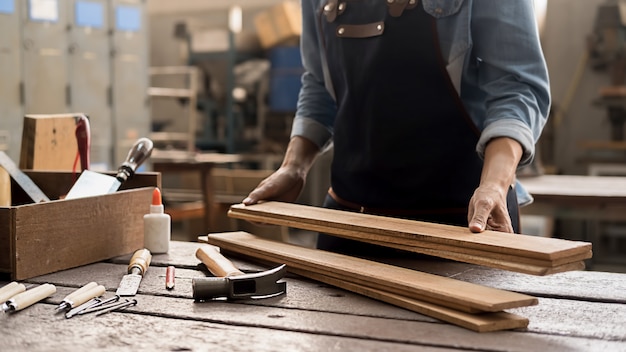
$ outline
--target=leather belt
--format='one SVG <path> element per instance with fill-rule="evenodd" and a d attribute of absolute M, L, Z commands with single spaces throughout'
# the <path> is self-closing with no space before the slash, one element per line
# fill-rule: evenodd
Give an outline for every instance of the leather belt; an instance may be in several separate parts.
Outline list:
<path fill-rule="evenodd" d="M 423 210 L 413 209 L 404 209 L 382 208 L 368 207 L 343 199 L 337 195 L 330 186 L 328 193 L 333 200 L 338 204 L 346 208 L 357 211 L 361 213 L 393 216 L 414 217 L 418 217 L 421 215 L 448 214 L 458 214 L 462 213 L 467 214 L 467 208 L 456 208 L 434 209 L 427 209 Z"/>

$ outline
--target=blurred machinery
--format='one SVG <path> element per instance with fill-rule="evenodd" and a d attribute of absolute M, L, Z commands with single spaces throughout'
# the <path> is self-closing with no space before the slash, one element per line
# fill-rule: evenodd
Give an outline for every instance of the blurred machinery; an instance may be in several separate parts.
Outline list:
<path fill-rule="evenodd" d="M 199 69 L 201 78 L 198 86 L 197 109 L 203 114 L 197 126 L 196 145 L 199 149 L 232 153 L 247 151 L 255 148 L 262 140 L 266 114 L 266 100 L 268 85 L 269 61 L 265 59 L 255 34 L 243 32 L 237 33 L 229 29 L 221 28 L 206 28 L 189 26 L 185 21 L 175 26 L 175 37 L 181 40 L 187 49 L 187 63 Z"/>
<path fill-rule="evenodd" d="M 591 156 L 589 163 L 589 174 L 597 176 L 626 176 L 626 143 L 624 132 L 624 125 L 626 121 L 626 0 L 607 0 L 597 8 L 593 32 L 588 38 L 588 53 L 589 63 L 594 70 L 608 73 L 611 82 L 600 89 L 599 95 L 594 101 L 594 105 L 606 109 L 610 127 L 610 137 L 608 141 L 588 142 L 584 145 Z M 594 255 L 598 262 L 613 264 L 623 264 L 626 250 L 626 223 L 614 221 L 597 221 L 588 223 L 589 231 L 594 247 Z"/>
<path fill-rule="evenodd" d="M 589 63 L 593 69 L 607 72 L 610 77 L 610 85 L 602 88 L 598 97 L 594 102 L 597 106 L 606 108 L 611 126 L 611 141 L 624 141 L 624 125 L 626 118 L 626 0 L 609 0 L 598 7 L 593 32 L 588 39 Z"/>

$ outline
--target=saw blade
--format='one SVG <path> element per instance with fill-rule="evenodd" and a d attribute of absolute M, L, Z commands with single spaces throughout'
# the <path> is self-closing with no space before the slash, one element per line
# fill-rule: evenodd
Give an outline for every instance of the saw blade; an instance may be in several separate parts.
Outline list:
<path fill-rule="evenodd" d="M 0 167 L 4 168 L 21 188 L 25 191 L 28 196 L 36 203 L 42 202 L 46 202 L 51 201 L 43 192 L 26 174 L 22 172 L 8 155 L 4 152 L 0 150 Z"/>

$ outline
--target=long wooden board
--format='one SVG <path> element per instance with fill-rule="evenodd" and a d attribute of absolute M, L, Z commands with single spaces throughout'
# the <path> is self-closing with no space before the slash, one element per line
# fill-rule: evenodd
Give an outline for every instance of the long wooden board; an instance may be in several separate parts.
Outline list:
<path fill-rule="evenodd" d="M 227 250 L 264 259 L 268 255 L 274 259 L 279 259 L 288 266 L 306 265 L 307 268 L 315 267 L 338 278 L 358 284 L 379 288 L 384 287 L 386 291 L 399 294 L 408 297 L 428 301 L 432 299 L 439 305 L 449 301 L 454 307 L 463 306 L 487 312 L 495 312 L 511 308 L 534 305 L 538 303 L 537 299 L 531 296 L 487 287 L 408 269 L 325 251 L 296 246 L 290 244 L 262 239 L 245 232 L 232 232 L 228 233 L 211 234 L 206 237 L 207 242 Z"/>
<path fill-rule="evenodd" d="M 369 287 L 370 283 L 356 278 L 346 277 L 344 272 L 331 271 L 318 265 L 312 265 L 302 262 L 290 261 L 286 260 L 289 262 L 288 271 L 307 277 L 315 279 L 314 275 L 321 275 L 330 279 L 340 280 L 340 281 L 362 286 Z M 285 257 L 278 255 L 273 255 L 266 253 L 261 254 L 255 250 L 250 250 L 243 248 L 239 248 L 235 251 L 223 247 L 223 252 L 231 252 L 251 258 L 253 258 L 257 261 L 271 263 L 274 265 L 279 265 L 286 262 Z M 467 305 L 462 302 L 457 304 L 448 300 L 439 299 L 432 297 L 425 298 L 429 303 L 454 310 L 467 313 L 488 313 L 483 310 L 472 307 Z M 394 292 L 399 295 L 403 295 L 415 298 L 415 292 L 400 288 L 387 285 L 377 285 L 376 287 L 385 289 L 390 293 Z"/>
<path fill-rule="evenodd" d="M 341 237 L 398 249 L 474 264 L 539 276 L 569 271 L 580 270 L 586 268 L 583 260 L 591 257 L 591 251 L 557 259 L 553 262 L 543 261 L 536 259 L 476 250 L 458 247 L 427 243 L 421 241 L 369 233 L 330 228 L 324 226 L 310 225 L 305 229 L 335 234 Z M 246 219 L 250 221 L 263 222 L 267 219 L 261 216 L 253 215 L 246 215 Z"/>
<path fill-rule="evenodd" d="M 570 270 L 578 270 L 584 267 L 582 260 L 592 257 L 591 243 L 551 238 L 513 234 L 491 231 L 475 234 L 463 227 L 431 223 L 349 212 L 295 204 L 276 202 L 267 202 L 250 206 L 232 205 L 228 213 L 230 217 L 323 232 L 339 236 L 366 241 L 427 254 L 442 256 L 446 258 L 537 275 L 543 275 Z"/>
<path fill-rule="evenodd" d="M 391 293 L 378 289 L 356 284 L 327 276 L 313 273 L 309 271 L 296 269 L 291 271 L 302 276 L 306 277 L 378 300 L 388 303 L 459 326 L 478 332 L 488 332 L 524 328 L 528 326 L 529 320 L 525 317 L 503 311 L 490 313 L 472 314 L 463 312 L 426 302 Z"/>

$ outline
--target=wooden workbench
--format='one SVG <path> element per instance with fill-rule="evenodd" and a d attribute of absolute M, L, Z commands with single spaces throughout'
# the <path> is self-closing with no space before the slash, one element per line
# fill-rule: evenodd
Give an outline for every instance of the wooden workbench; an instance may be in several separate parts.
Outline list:
<path fill-rule="evenodd" d="M 22 311 L 10 314 L 0 314 L 1 351 L 320 351 L 340 350 L 359 351 L 460 351 L 469 350 L 512 351 L 626 351 L 626 274 L 594 272 L 572 272 L 543 277 L 530 276 L 465 264 L 423 257 L 402 263 L 428 272 L 488 286 L 527 293 L 539 297 L 539 305 L 510 311 L 529 318 L 530 324 L 526 330 L 486 333 L 477 333 L 432 319 L 419 314 L 293 275 L 286 277 L 288 294 L 268 299 L 233 302 L 219 301 L 197 303 L 192 300 L 191 278 L 208 276 L 194 254 L 200 243 L 173 241 L 169 254 L 155 255 L 136 297 L 138 304 L 123 311 L 97 316 L 90 314 L 67 319 L 54 311 L 63 297 L 82 285 L 94 280 L 108 288 L 105 297 L 112 297 L 125 271 L 129 256 L 38 277 L 27 281 L 32 284 L 53 283 L 58 288 L 55 295 Z M 164 278 L 166 265 L 176 265 L 176 288 L 170 292 L 165 289 Z M 230 257 L 243 271 L 268 269 Z"/>
<path fill-rule="evenodd" d="M 522 213 L 574 219 L 603 220 L 617 220 L 626 221 L 626 177 L 610 176 L 555 175 L 542 175 L 530 177 L 520 177 L 519 181 L 532 195 L 534 199 L 533 203 L 521 209 Z"/>
<path fill-rule="evenodd" d="M 620 267 L 626 266 L 626 257 L 615 240 L 619 237 L 609 236 L 603 228 L 603 224 L 620 224 L 622 228 L 626 222 L 626 177 L 618 176 L 551 175 L 543 175 L 534 177 L 520 177 L 520 182 L 534 196 L 534 202 L 520 209 L 522 214 L 537 215 L 572 221 L 580 221 L 582 225 L 580 237 L 573 238 L 567 233 L 554 233 L 556 237 L 575 239 L 581 239 L 592 243 L 594 250 L 594 258 L 588 262 L 588 267 L 594 267 L 598 264 L 618 265 Z"/>

